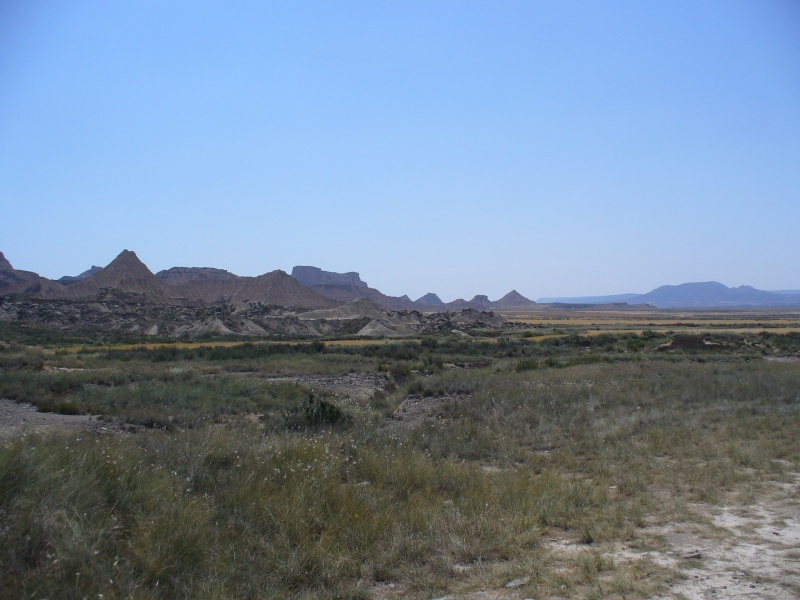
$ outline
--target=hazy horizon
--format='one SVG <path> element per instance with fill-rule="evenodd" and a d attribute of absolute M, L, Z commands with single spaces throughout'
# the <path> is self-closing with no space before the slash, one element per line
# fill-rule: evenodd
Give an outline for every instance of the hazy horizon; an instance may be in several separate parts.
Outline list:
<path fill-rule="evenodd" d="M 613 2 L 265 3 L 160 2 L 37 4 L 13 0 L 0 7 L 0 199 L 5 224 L 0 249 L 14 267 L 55 279 L 107 264 L 127 247 L 155 272 L 175 266 L 214 267 L 249 276 L 305 264 L 336 272 L 357 271 L 370 286 L 392 296 L 437 293 L 444 301 L 484 294 L 495 300 L 514 288 L 528 298 L 592 296 L 647 292 L 661 285 L 705 281 L 770 290 L 800 289 L 800 235 L 800 6 L 790 1 Z"/>

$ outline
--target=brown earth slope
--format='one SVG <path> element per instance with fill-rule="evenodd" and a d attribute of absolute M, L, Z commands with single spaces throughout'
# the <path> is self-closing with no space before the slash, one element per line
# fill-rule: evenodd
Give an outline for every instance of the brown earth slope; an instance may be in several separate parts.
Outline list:
<path fill-rule="evenodd" d="M 167 270 L 162 270 L 155 274 L 158 278 L 168 285 L 179 285 L 191 282 L 208 281 L 233 280 L 238 278 L 234 274 L 222 269 L 203 267 L 174 267 Z"/>
<path fill-rule="evenodd" d="M 10 262 L 6 259 L 2 252 L 0 252 L 0 295 L 11 294 L 36 295 L 46 297 L 58 297 L 64 287 L 59 284 L 36 274 L 36 273 L 14 269 Z"/>
<path fill-rule="evenodd" d="M 255 277 L 236 277 L 232 279 L 201 280 L 189 281 L 180 285 L 167 286 L 171 293 L 177 296 L 206 303 L 224 302 L 230 304 L 240 304 L 246 302 L 258 302 L 266 304 L 307 308 L 330 308 L 338 306 L 340 302 L 325 298 L 303 285 L 283 271 L 277 270 Z"/>

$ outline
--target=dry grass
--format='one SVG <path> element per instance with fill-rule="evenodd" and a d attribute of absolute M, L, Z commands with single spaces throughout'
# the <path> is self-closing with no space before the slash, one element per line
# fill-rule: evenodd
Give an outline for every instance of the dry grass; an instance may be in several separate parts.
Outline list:
<path fill-rule="evenodd" d="M 419 598 L 501 589 L 512 579 L 525 580 L 516 591 L 525 597 L 644 598 L 663 592 L 677 577 L 673 570 L 642 558 L 620 561 L 612 549 L 657 547 L 661 542 L 643 533 L 649 525 L 691 519 L 689 503 L 716 503 L 729 496 L 753 499 L 768 482 L 786 480 L 800 465 L 800 363 L 760 360 L 761 353 L 653 353 L 659 336 L 627 336 L 466 341 L 437 338 L 411 344 L 342 346 L 309 353 L 263 355 L 228 346 L 215 355 L 141 351 L 41 354 L 27 347 L 3 353 L 3 389 L 20 394 L 45 394 L 127 420 L 162 414 L 169 431 L 148 428 L 133 435 L 99 436 L 89 432 L 22 436 L 5 441 L 0 450 L 1 597 L 171 598 L 193 597 L 369 598 L 392 584 L 404 597 Z M 342 411 L 338 419 L 299 419 L 309 390 L 303 385 L 269 382 L 274 373 L 343 375 L 354 369 L 391 382 L 380 398 L 357 402 L 320 389 L 314 393 Z M 411 393 L 437 402 L 420 420 L 402 428 L 385 416 Z M 768 351 L 797 356 L 796 338 L 759 338 Z M 552 539 L 565 540 L 563 553 L 554 552 Z M 438 368 L 435 358 L 459 368 Z"/>

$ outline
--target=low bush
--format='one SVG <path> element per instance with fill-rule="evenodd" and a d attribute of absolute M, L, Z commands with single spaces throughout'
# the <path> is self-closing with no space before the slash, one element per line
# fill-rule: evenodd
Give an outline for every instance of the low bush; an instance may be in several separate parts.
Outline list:
<path fill-rule="evenodd" d="M 306 401 L 287 410 L 285 417 L 286 426 L 290 429 L 310 429 L 341 424 L 350 420 L 340 408 L 324 397 L 317 397 L 313 392 L 308 395 Z"/>

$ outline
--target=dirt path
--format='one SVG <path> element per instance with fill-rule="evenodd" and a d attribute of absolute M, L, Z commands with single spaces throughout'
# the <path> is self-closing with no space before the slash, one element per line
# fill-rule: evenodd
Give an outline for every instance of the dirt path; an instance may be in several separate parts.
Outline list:
<path fill-rule="evenodd" d="M 0 399 L 0 439 L 18 434 L 24 430 L 42 431 L 59 427 L 76 428 L 86 427 L 95 428 L 99 423 L 95 416 L 81 415 L 66 415 L 37 412 L 34 406 L 26 403 L 18 403 L 10 400 Z"/>

